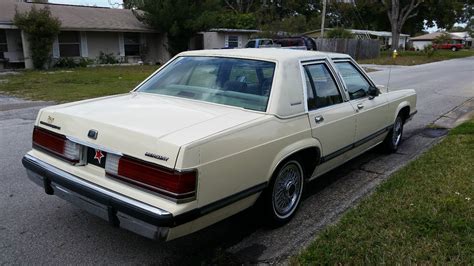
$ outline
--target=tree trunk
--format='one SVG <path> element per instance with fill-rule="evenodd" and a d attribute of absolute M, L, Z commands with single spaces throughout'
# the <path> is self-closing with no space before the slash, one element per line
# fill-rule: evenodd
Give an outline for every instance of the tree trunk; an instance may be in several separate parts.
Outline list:
<path fill-rule="evenodd" d="M 417 15 L 416 9 L 420 4 L 424 0 L 410 0 L 410 2 L 403 5 L 403 7 L 400 6 L 400 0 L 381 0 L 381 1 L 385 8 L 389 19 L 391 24 L 392 34 L 392 45 L 391 47 L 392 51 L 398 49 L 399 43 L 399 39 L 401 32 L 401 30 L 407 19 L 411 18 Z"/>
<path fill-rule="evenodd" d="M 399 45 L 400 33 L 399 29 L 396 27 L 392 27 L 392 40 L 391 49 L 392 51 L 398 49 Z"/>

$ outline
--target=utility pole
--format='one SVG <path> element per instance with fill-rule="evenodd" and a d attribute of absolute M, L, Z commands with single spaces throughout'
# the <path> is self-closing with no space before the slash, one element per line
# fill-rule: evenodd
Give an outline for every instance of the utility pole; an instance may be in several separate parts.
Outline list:
<path fill-rule="evenodd" d="M 319 37 L 324 38 L 325 21 L 326 11 L 326 1 L 328 0 L 322 0 L 323 6 L 322 14 L 321 31 L 321 36 Z"/>

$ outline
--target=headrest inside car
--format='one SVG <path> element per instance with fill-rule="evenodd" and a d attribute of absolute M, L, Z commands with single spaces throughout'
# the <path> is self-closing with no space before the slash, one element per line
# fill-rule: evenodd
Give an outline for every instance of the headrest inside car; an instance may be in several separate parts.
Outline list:
<path fill-rule="evenodd" d="M 247 88 L 247 84 L 245 82 L 235 81 L 227 81 L 224 85 L 224 90 L 231 91 L 241 92 L 245 93 Z"/>

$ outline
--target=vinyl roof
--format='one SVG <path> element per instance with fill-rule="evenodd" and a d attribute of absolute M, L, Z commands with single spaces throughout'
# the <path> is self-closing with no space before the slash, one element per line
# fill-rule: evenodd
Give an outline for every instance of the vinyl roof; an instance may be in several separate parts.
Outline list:
<path fill-rule="evenodd" d="M 348 58 L 351 56 L 344 54 L 334 53 L 314 51 L 301 50 L 297 50 L 285 48 L 246 48 L 244 49 L 224 49 L 202 50 L 190 51 L 181 53 L 180 55 L 195 56 L 212 56 L 235 57 L 253 59 L 276 61 L 284 61 L 294 59 L 299 60 L 322 59 L 329 57 L 332 58 Z"/>
<path fill-rule="evenodd" d="M 72 5 L 52 4 L 37 4 L 21 2 L 18 0 L 0 0 L 0 24 L 11 26 L 15 11 L 24 12 L 28 11 L 34 6 L 39 9 L 48 6 L 53 16 L 58 18 L 61 22 L 61 29 L 64 30 L 101 31 L 142 32 L 154 32 L 156 31 L 138 20 L 131 10 L 97 7 L 76 6 Z"/>

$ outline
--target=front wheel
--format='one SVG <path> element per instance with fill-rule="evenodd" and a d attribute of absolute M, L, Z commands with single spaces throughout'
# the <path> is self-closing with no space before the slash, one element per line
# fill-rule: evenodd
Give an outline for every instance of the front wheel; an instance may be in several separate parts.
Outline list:
<path fill-rule="evenodd" d="M 454 46 L 450 49 L 454 52 L 458 51 L 457 50 L 457 47 Z"/>
<path fill-rule="evenodd" d="M 303 193 L 304 177 L 303 169 L 298 160 L 293 159 L 285 162 L 276 170 L 269 185 L 264 195 L 264 207 L 267 214 L 267 217 L 270 223 L 277 226 L 287 223 L 294 215 L 299 205 L 302 193 Z"/>
<path fill-rule="evenodd" d="M 397 116 L 392 128 L 387 136 L 384 141 L 384 145 L 387 152 L 391 152 L 392 153 L 397 151 L 403 136 L 403 126 L 404 126 L 402 117 L 401 116 Z"/>

